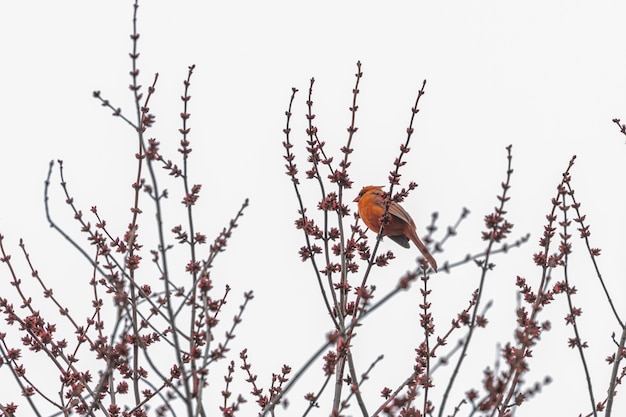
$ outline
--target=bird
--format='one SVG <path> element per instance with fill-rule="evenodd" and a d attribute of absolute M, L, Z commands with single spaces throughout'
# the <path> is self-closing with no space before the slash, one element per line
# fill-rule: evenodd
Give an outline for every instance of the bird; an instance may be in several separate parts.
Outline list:
<path fill-rule="evenodd" d="M 383 236 L 387 236 L 402 247 L 409 248 L 409 240 L 414 243 L 436 273 L 437 269 L 437 263 L 418 236 L 416 230 L 416 226 L 412 218 L 401 205 L 391 200 L 388 211 L 389 217 L 389 222 L 383 225 Z M 353 201 L 358 203 L 358 212 L 360 217 L 369 229 L 376 233 L 380 232 L 382 217 L 385 212 L 385 207 L 383 186 L 374 186 L 370 185 L 362 188 L 358 195 Z"/>

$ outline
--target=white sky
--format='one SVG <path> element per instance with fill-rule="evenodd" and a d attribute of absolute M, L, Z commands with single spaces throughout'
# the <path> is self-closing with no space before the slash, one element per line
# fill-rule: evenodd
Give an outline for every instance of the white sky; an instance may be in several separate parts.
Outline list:
<path fill-rule="evenodd" d="M 139 15 L 141 83 L 147 87 L 156 71 L 161 75 L 150 107 L 158 122 L 151 131 L 170 158 L 177 158 L 180 99 L 188 65 L 197 64 L 191 87 L 191 112 L 194 182 L 202 183 L 200 228 L 213 238 L 249 196 L 251 204 L 212 275 L 219 289 L 228 281 L 233 288 L 226 318 L 234 314 L 242 292 L 251 289 L 256 293 L 233 346 L 233 359 L 244 345 L 263 384 L 286 362 L 296 368 L 316 349 L 329 326 L 309 265 L 300 263 L 297 252 L 304 239 L 293 227 L 297 206 L 291 183 L 284 173 L 282 128 L 292 86 L 299 88 L 293 124 L 298 167 L 304 172 L 304 100 L 310 77 L 316 77 L 314 99 L 320 135 L 334 155 L 345 142 L 357 59 L 364 63 L 352 171 L 356 194 L 360 185 L 385 184 L 409 120 L 411 107 L 423 78 L 428 81 L 403 179 L 420 185 L 404 204 L 423 232 L 432 211 L 440 212 L 439 238 L 465 205 L 473 213 L 437 258 L 440 264 L 481 250 L 482 217 L 493 209 L 506 171 L 506 145 L 513 144 L 513 175 L 509 215 L 515 225 L 512 240 L 531 232 L 531 242 L 497 259 L 485 296 L 494 300 L 483 342 L 479 333 L 468 360 L 467 378 L 458 382 L 456 396 L 447 405 L 454 406 L 469 387 L 480 387 L 482 369 L 493 364 L 496 340 L 510 341 L 515 302 L 513 282 L 520 274 L 535 284 L 540 270 L 531 264 L 556 185 L 572 154 L 578 155 L 572 182 L 592 230 L 592 245 L 603 249 L 598 264 L 623 318 L 626 289 L 624 282 L 624 191 L 626 139 L 611 121 L 615 117 L 626 119 L 626 4 L 622 2 L 441 2 L 294 2 L 273 0 L 233 2 L 154 1 L 141 3 Z M 0 231 L 16 262 L 21 262 L 16 242 L 24 237 L 36 266 L 56 290 L 74 302 L 65 292 L 88 281 L 89 268 L 47 225 L 43 209 L 43 183 L 50 159 L 64 159 L 67 181 L 85 214 L 95 204 L 114 230 L 121 235 L 130 218 L 135 146 L 133 132 L 90 97 L 94 89 L 131 116 L 129 64 L 132 2 L 35 1 L 0 4 L 0 157 Z M 373 411 L 383 386 L 394 387 L 410 369 L 419 338 L 417 290 L 402 295 L 363 327 L 355 341 L 362 372 L 380 352 L 386 355 L 365 388 Z M 528 381 L 550 374 L 557 380 L 517 415 L 576 415 L 590 411 L 577 354 L 565 346 L 571 330 L 562 331 L 566 300 L 560 299 L 546 313 L 555 327 L 536 349 L 537 372 Z M 583 307 L 582 330 L 591 347 L 588 352 L 598 400 L 605 396 L 608 368 L 603 359 L 613 351 L 610 334 L 618 331 L 579 240 L 575 239 L 573 278 L 580 291 L 575 302 Z M 442 333 L 478 283 L 479 269 L 469 264 L 449 274 L 438 274 L 432 281 L 437 331 Z M 414 255 L 385 240 L 382 247 L 396 252 L 395 264 L 372 277 L 381 295 L 395 284 L 397 276 L 413 267 Z M 78 234 L 57 184 L 51 203 L 56 218 Z M 303 393 L 318 390 L 317 382 L 307 381 L 292 392 L 290 415 L 301 414 Z M 310 184 L 303 189 L 312 212 L 318 197 Z M 215 368 L 213 388 L 222 390 L 221 368 Z M 168 179 L 173 202 L 180 198 L 180 190 Z M 6 269 L 2 268 L 0 290 L 8 291 Z M 614 415 L 626 411 L 622 392 Z M 446 382 L 436 379 L 436 399 Z M 329 415 L 327 405 L 315 415 Z M 0 393 L 0 404 L 10 401 Z M 256 410 L 250 402 L 247 414 Z"/>

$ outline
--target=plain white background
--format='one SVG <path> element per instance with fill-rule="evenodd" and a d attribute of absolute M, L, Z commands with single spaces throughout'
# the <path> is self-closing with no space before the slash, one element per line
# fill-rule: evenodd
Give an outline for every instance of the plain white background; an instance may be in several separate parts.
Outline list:
<path fill-rule="evenodd" d="M 592 231 L 591 245 L 603 249 L 598 265 L 623 317 L 625 297 L 623 244 L 624 218 L 625 138 L 610 120 L 626 116 L 625 4 L 618 2 L 439 2 L 326 2 L 306 3 L 271 0 L 215 3 L 154 1 L 141 3 L 139 14 L 141 84 L 147 87 L 156 71 L 161 75 L 150 107 L 158 122 L 149 134 L 158 139 L 167 158 L 177 158 L 180 99 L 188 65 L 197 64 L 191 87 L 193 182 L 203 184 L 198 220 L 200 229 L 213 238 L 237 211 L 245 197 L 251 204 L 213 272 L 216 287 L 233 286 L 226 323 L 235 312 L 242 292 L 252 288 L 257 296 L 245 314 L 232 354 L 247 346 L 254 370 L 265 385 L 284 362 L 296 368 L 315 350 L 330 327 L 309 265 L 300 263 L 297 252 L 304 238 L 293 226 L 298 204 L 283 166 L 282 128 L 292 86 L 300 89 L 294 110 L 293 134 L 300 171 L 304 171 L 305 96 L 309 78 L 316 77 L 314 99 L 320 136 L 337 158 L 346 138 L 356 61 L 364 63 L 352 169 L 355 196 L 360 185 L 384 184 L 405 134 L 415 96 L 424 78 L 428 81 L 402 181 L 420 184 L 404 204 L 423 233 L 433 211 L 440 212 L 439 239 L 465 206 L 473 213 L 436 259 L 455 261 L 482 250 L 482 218 L 494 208 L 506 167 L 506 145 L 513 144 L 513 176 L 508 219 L 515 224 L 512 240 L 531 233 L 528 244 L 498 258 L 484 297 L 493 300 L 489 327 L 476 335 L 465 373 L 447 407 L 455 406 L 469 388 L 480 387 L 481 371 L 494 363 L 498 342 L 512 340 L 517 274 L 536 284 L 540 270 L 531 263 L 555 188 L 572 155 L 577 155 L 572 183 Z M 43 207 L 43 184 L 50 159 L 64 159 L 68 184 L 84 213 L 96 204 L 113 232 L 121 235 L 129 221 L 136 146 L 134 132 L 90 96 L 95 89 L 131 117 L 130 76 L 131 2 L 7 2 L 0 6 L 1 67 L 0 72 L 0 230 L 25 282 L 30 276 L 18 252 L 17 241 L 23 237 L 39 270 L 58 296 L 86 316 L 90 304 L 79 291 L 88 291 L 90 268 L 46 223 Z M 372 317 L 354 342 L 362 372 L 380 352 L 386 355 L 363 388 L 374 410 L 383 386 L 395 387 L 410 371 L 421 332 L 418 326 L 418 293 L 415 288 Z M 576 415 L 590 412 L 578 354 L 565 346 L 572 329 L 563 329 L 566 306 L 561 298 L 545 313 L 554 326 L 537 348 L 527 383 L 551 374 L 555 381 L 516 415 Z M 581 323 L 598 401 L 605 397 L 609 369 L 604 360 L 613 350 L 610 334 L 618 331 L 580 241 L 576 239 L 571 273 L 579 292 L 575 302 L 583 308 Z M 436 330 L 443 333 L 478 283 L 479 269 L 470 263 L 451 274 L 441 273 L 431 279 Z M 414 255 L 385 240 L 381 248 L 394 250 L 397 258 L 389 269 L 380 270 L 371 278 L 381 295 L 394 286 L 397 277 L 414 266 Z M 57 175 L 51 204 L 55 217 L 79 238 L 80 234 L 59 188 Z M 285 414 L 300 415 L 304 393 L 319 389 L 314 377 L 293 390 L 292 407 Z M 13 297 L 6 268 L 0 269 L 2 296 Z M 311 212 L 319 198 L 312 183 L 303 188 Z M 223 368 L 213 370 L 212 391 L 221 391 Z M 180 199 L 180 184 L 167 179 L 173 203 Z M 443 372 L 433 392 L 435 404 L 446 381 Z M 21 399 L 0 393 L 0 404 Z M 146 264 L 152 248 L 146 231 Z M 621 393 L 615 415 L 625 408 Z M 327 415 L 330 409 L 324 405 L 315 415 Z M 144 221 L 148 229 L 153 215 L 147 212 Z M 312 373 L 319 378 L 321 362 Z M 257 410 L 248 403 L 247 415 Z M 185 221 L 178 217 L 168 227 Z"/>

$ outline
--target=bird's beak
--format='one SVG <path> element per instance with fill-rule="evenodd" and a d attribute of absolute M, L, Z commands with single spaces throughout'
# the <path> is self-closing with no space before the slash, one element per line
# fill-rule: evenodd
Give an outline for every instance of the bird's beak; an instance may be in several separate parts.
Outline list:
<path fill-rule="evenodd" d="M 355 202 L 359 202 L 359 201 L 361 197 L 362 196 L 357 195 L 357 197 L 352 201 Z"/>

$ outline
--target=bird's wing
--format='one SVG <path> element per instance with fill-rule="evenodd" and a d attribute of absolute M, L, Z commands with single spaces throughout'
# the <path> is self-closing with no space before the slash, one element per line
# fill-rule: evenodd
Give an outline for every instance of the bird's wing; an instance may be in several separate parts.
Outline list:
<path fill-rule="evenodd" d="M 391 203 L 389 209 L 389 213 L 391 214 L 410 225 L 414 225 L 414 223 L 411 217 L 398 203 L 392 202 Z"/>
<path fill-rule="evenodd" d="M 405 236 L 401 235 L 396 235 L 394 236 L 388 236 L 388 237 L 401 246 L 405 248 L 409 248 L 410 247 L 409 243 L 409 239 Z"/>

